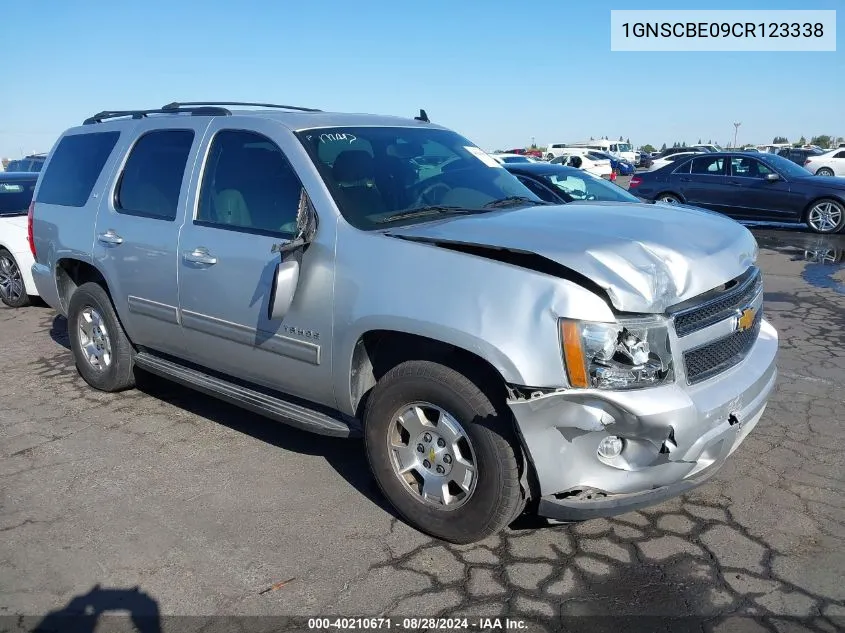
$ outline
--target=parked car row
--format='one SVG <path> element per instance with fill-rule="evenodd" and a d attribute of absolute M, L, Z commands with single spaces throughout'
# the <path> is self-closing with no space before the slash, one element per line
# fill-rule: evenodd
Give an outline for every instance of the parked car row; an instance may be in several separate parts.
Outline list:
<path fill-rule="evenodd" d="M 764 317 L 755 239 L 744 226 L 717 214 L 659 203 L 643 204 L 616 186 L 581 170 L 548 163 L 497 161 L 466 138 L 421 116 L 417 119 L 329 113 L 304 108 L 176 103 L 154 110 L 101 112 L 65 132 L 51 151 L 35 189 L 25 225 L 34 281 L 44 302 L 67 317 L 70 348 L 79 374 L 92 388 L 112 392 L 133 388 L 136 368 L 157 374 L 275 420 L 323 435 L 362 436 L 373 477 L 398 514 L 421 531 L 451 542 L 468 543 L 490 537 L 525 511 L 565 522 L 622 513 L 687 492 L 715 474 L 758 424 L 776 380 L 777 333 Z M 678 268 L 686 272 L 683 283 L 672 283 Z"/>
<path fill-rule="evenodd" d="M 817 176 L 780 154 L 736 152 L 724 153 L 674 154 L 674 159 L 655 169 L 634 176 L 630 182 L 630 189 L 638 196 L 673 204 L 686 203 L 718 211 L 738 219 L 806 222 L 810 229 L 819 233 L 832 233 L 841 231 L 845 225 L 845 178 Z"/>

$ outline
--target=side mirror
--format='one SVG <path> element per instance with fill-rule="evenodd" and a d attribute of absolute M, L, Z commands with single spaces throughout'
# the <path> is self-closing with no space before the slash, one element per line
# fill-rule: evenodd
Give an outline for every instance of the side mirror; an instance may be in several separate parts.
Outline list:
<path fill-rule="evenodd" d="M 288 261 L 284 261 L 277 264 L 274 276 L 273 285 L 269 304 L 270 312 L 269 316 L 271 320 L 280 320 L 284 318 L 292 304 L 298 284 L 300 268 L 300 261 L 295 258 Z"/>
<path fill-rule="evenodd" d="M 780 180 L 780 176 L 776 173 L 770 173 L 766 175 L 766 180 L 772 182 Z"/>
<path fill-rule="evenodd" d="M 273 245 L 271 252 L 279 253 L 281 260 L 276 266 L 274 274 L 268 308 L 268 317 L 272 320 L 280 320 L 284 318 L 290 309 L 297 289 L 299 278 L 303 253 L 314 237 L 317 227 L 317 215 L 303 187 L 301 192 L 299 208 L 297 216 L 297 235 L 290 241 Z"/>

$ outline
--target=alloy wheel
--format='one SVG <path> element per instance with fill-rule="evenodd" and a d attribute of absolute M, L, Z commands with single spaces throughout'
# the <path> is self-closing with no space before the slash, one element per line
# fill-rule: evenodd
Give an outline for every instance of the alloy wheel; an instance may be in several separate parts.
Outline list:
<path fill-rule="evenodd" d="M 807 222 L 813 230 L 822 233 L 829 233 L 835 231 L 839 227 L 842 220 L 842 207 L 831 201 L 823 201 L 814 205 L 809 211 L 807 215 Z"/>
<path fill-rule="evenodd" d="M 15 303 L 19 301 L 24 291 L 22 276 L 20 270 L 12 257 L 7 254 L 0 255 L 0 295 L 5 300 L 11 303 Z"/>
<path fill-rule="evenodd" d="M 415 402 L 404 407 L 395 415 L 388 428 L 387 443 L 394 474 L 399 478 L 408 492 L 425 504 L 447 510 L 452 510 L 462 506 L 470 499 L 476 487 L 478 475 L 475 457 L 469 437 L 456 418 L 436 405 L 425 402 Z"/>
<path fill-rule="evenodd" d="M 91 367 L 99 371 L 105 371 L 112 363 L 112 347 L 110 337 L 104 321 L 99 312 L 92 307 L 89 306 L 80 311 L 77 325 L 82 355 Z"/>

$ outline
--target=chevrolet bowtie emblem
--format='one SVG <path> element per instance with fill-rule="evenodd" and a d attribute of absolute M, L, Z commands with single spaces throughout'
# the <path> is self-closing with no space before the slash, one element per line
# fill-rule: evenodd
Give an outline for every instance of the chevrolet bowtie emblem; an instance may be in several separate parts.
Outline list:
<path fill-rule="evenodd" d="M 741 311 L 737 319 L 736 332 L 742 332 L 751 328 L 754 322 L 757 311 L 756 308 L 748 307 Z"/>

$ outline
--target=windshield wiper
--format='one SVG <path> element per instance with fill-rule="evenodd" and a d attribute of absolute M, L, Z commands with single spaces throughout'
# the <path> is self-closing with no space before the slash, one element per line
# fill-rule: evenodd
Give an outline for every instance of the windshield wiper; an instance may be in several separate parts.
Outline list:
<path fill-rule="evenodd" d="M 519 204 L 542 205 L 547 205 L 552 203 L 540 200 L 536 200 L 523 196 L 510 196 L 504 198 L 492 201 L 484 205 L 484 208 L 490 209 L 493 208 L 502 208 L 519 205 Z"/>
<path fill-rule="evenodd" d="M 418 217 L 427 215 L 444 214 L 466 214 L 484 212 L 479 209 L 473 209 L 451 205 L 430 205 L 406 210 L 390 215 L 378 220 L 379 223 L 385 223 L 405 219 Z"/>

